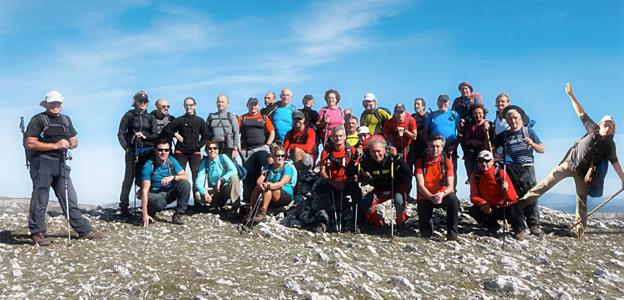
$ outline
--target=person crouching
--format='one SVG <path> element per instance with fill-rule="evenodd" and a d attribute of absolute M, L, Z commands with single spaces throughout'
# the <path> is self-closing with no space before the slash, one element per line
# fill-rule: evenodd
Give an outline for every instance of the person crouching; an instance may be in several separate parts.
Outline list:
<path fill-rule="evenodd" d="M 208 141 L 206 145 L 207 156 L 201 161 L 197 178 L 194 184 L 197 191 L 196 199 L 200 199 L 199 203 L 194 204 L 199 212 L 200 208 L 203 204 L 220 211 L 230 198 L 233 204 L 240 199 L 240 182 L 237 169 L 235 164 L 230 157 L 225 154 L 220 154 L 219 143 L 215 141 Z M 228 217 L 234 217 L 235 211 L 229 211 Z"/>
<path fill-rule="evenodd" d="M 428 141 L 427 154 L 422 158 L 416 162 L 415 174 L 418 186 L 417 201 L 417 209 L 419 220 L 419 225 L 421 237 L 428 239 L 432 237 L 433 229 L 432 214 L 434 208 L 444 208 L 447 212 L 447 241 L 457 240 L 458 228 L 458 215 L 459 201 L 452 186 L 455 179 L 452 161 L 443 152 L 445 141 L 444 137 L 439 135 L 433 137 Z"/>
<path fill-rule="evenodd" d="M 142 218 L 143 226 L 147 227 L 151 221 L 153 222 L 158 212 L 164 210 L 169 203 L 177 202 L 176 212 L 173 214 L 172 223 L 179 225 L 183 225 L 182 215 L 186 213 L 187 204 L 190 194 L 191 186 L 187 179 L 187 175 L 177 160 L 170 156 L 170 145 L 168 139 L 160 139 L 156 142 L 155 149 L 156 153 L 154 158 L 147 161 L 141 172 L 142 184 Z"/>
<path fill-rule="evenodd" d="M 477 157 L 477 171 L 472 173 L 470 177 L 470 199 L 474 205 L 470 208 L 469 213 L 480 225 L 486 227 L 491 234 L 496 234 L 500 227 L 497 220 L 504 219 L 510 222 L 514 235 L 517 240 L 524 240 L 527 235 L 522 213 L 517 204 L 517 194 L 507 173 L 494 164 L 493 156 L 491 152 L 487 150 L 482 150 Z"/>

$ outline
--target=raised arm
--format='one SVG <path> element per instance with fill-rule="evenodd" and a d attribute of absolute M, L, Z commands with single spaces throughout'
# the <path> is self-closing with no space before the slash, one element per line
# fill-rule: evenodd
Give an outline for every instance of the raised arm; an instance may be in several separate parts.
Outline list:
<path fill-rule="evenodd" d="M 578 117 L 585 115 L 585 112 L 583 108 L 573 93 L 572 87 L 570 83 L 568 81 L 565 88 L 566 92 L 570 99 L 573 107 Z"/>

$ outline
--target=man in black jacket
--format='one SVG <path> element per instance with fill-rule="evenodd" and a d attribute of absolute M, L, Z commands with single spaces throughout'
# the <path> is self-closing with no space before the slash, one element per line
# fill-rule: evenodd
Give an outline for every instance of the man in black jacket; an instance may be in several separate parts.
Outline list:
<path fill-rule="evenodd" d="M 153 141 L 156 136 L 157 127 L 152 115 L 147 112 L 147 108 L 149 100 L 147 95 L 142 89 L 133 96 L 134 101 L 133 105 L 134 108 L 125 113 L 120 122 L 117 136 L 119 142 L 125 153 L 125 167 L 124 178 L 121 190 L 119 207 L 123 216 L 129 216 L 129 196 L 132 185 L 138 175 L 139 171 L 145 162 L 153 152 Z"/>
<path fill-rule="evenodd" d="M 154 120 L 156 124 L 156 134 L 159 135 L 162 133 L 163 128 L 169 124 L 169 123 L 175 119 L 175 117 L 169 114 L 169 110 L 170 106 L 167 100 L 163 98 L 161 98 L 155 101 L 155 109 L 150 113 L 154 116 Z"/>

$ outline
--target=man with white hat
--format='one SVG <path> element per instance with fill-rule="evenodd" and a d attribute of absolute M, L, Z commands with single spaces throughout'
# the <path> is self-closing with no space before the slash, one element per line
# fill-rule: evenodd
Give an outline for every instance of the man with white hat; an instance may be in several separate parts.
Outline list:
<path fill-rule="evenodd" d="M 69 213 L 69 224 L 78 234 L 80 239 L 101 239 L 101 234 L 95 231 L 82 215 L 78 206 L 77 197 L 70 175 L 70 169 L 65 162 L 68 150 L 76 148 L 78 144 L 77 133 L 69 117 L 61 114 L 64 98 L 59 91 L 51 90 L 40 104 L 46 111 L 33 116 L 28 125 L 26 135 L 26 146 L 29 151 L 30 171 L 30 176 L 33 182 L 33 191 L 30 204 L 29 217 L 29 229 L 34 243 L 40 246 L 49 246 L 50 242 L 46 237 L 46 229 L 45 218 L 49 197 L 50 186 L 52 187 L 59 201 L 60 206 L 65 214 Z"/>
<path fill-rule="evenodd" d="M 587 220 L 587 196 L 599 197 L 602 193 L 602 180 L 606 174 L 606 168 L 600 168 L 601 161 L 609 160 L 622 182 L 622 186 L 624 189 L 624 173 L 618 161 L 615 144 L 613 137 L 615 133 L 615 122 L 612 116 L 606 114 L 597 125 L 587 114 L 573 93 L 571 84 L 569 82 L 566 86 L 566 92 L 570 99 L 575 111 L 586 129 L 587 133 L 572 146 L 561 163 L 554 168 L 545 178 L 530 190 L 520 199 L 521 205 L 525 206 L 535 201 L 543 194 L 564 178 L 570 177 L 574 178 L 576 189 L 576 221 L 581 221 L 582 226 L 578 227 L 576 232 L 578 237 L 582 237 Z"/>
<path fill-rule="evenodd" d="M 360 126 L 367 126 L 372 134 L 381 134 L 386 121 L 387 121 L 392 117 L 389 112 L 382 108 L 377 107 L 377 101 L 375 95 L 372 93 L 367 93 L 363 99 L 363 106 L 365 110 L 362 113 L 360 117 Z"/>
<path fill-rule="evenodd" d="M 473 205 L 469 210 L 469 214 L 482 226 L 486 228 L 491 234 L 496 234 L 500 228 L 498 220 L 505 219 L 510 223 L 516 240 L 524 240 L 527 236 L 526 227 L 522 219 L 522 213 L 517 204 L 517 194 L 513 185 L 507 173 L 504 169 L 494 165 L 493 155 L 489 150 L 484 150 L 478 153 L 477 160 L 478 170 L 470 174 L 470 199 Z"/>

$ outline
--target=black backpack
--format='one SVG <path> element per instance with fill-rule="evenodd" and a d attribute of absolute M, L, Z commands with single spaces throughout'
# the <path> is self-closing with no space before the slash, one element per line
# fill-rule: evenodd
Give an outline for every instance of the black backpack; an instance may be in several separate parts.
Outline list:
<path fill-rule="evenodd" d="M 28 149 L 27 144 L 27 138 L 26 131 L 23 124 L 23 117 L 20 123 L 20 127 L 22 131 L 23 139 L 23 145 L 25 153 L 26 161 L 26 167 L 29 168 L 33 158 L 35 157 L 34 152 Z M 36 116 L 44 125 L 42 132 L 45 132 L 50 126 L 50 119 L 47 113 L 42 113 Z M 63 131 L 69 133 L 69 121 L 67 115 L 60 114 L 62 121 Z"/>

